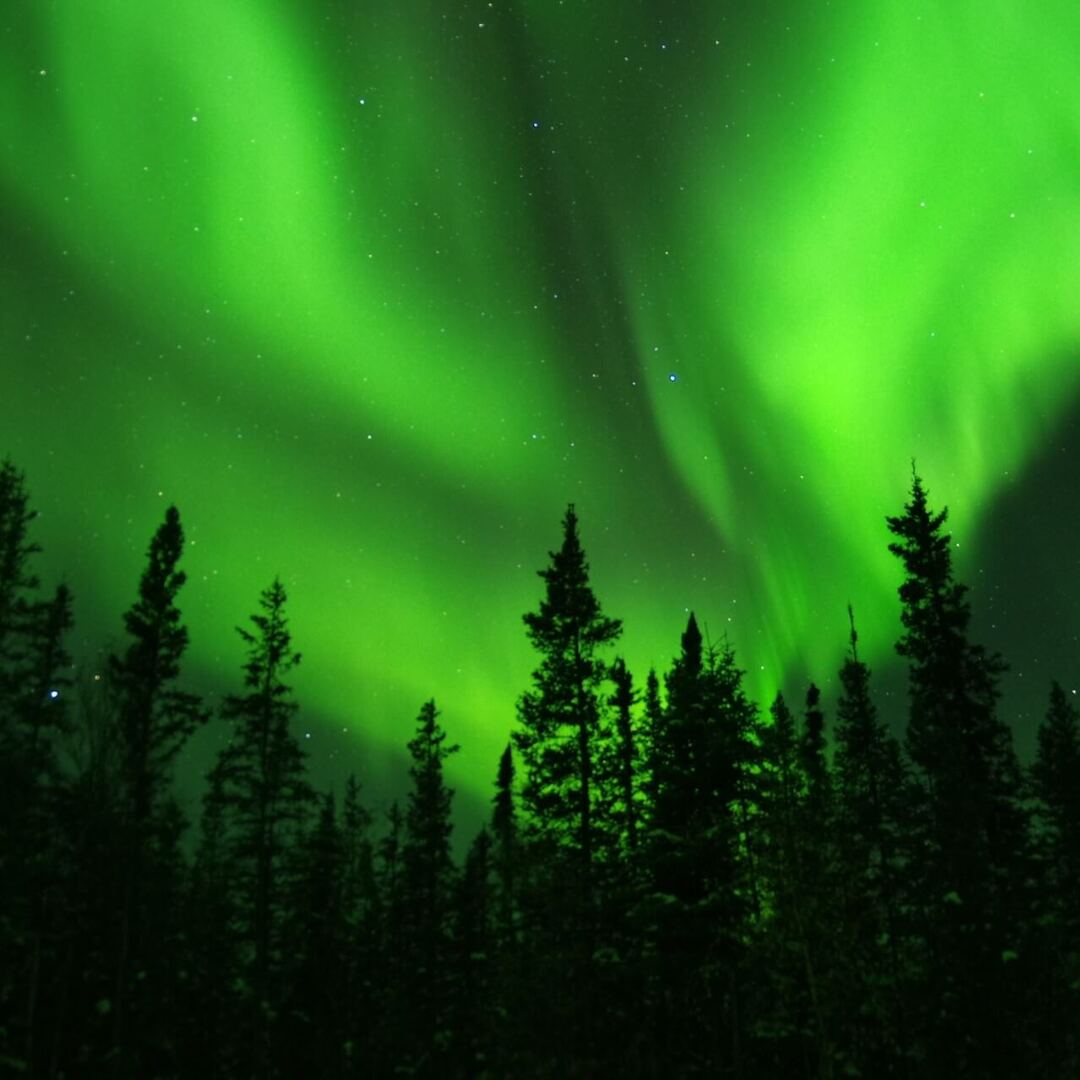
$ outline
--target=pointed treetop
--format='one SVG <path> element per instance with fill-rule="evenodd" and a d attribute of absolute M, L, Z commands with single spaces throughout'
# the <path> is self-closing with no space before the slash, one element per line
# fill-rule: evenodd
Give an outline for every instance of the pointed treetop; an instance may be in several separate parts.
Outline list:
<path fill-rule="evenodd" d="M 148 552 L 148 561 L 140 579 L 138 600 L 124 615 L 125 629 L 135 640 L 128 653 L 128 664 L 135 660 L 136 654 L 161 648 L 178 658 L 187 645 L 187 630 L 179 623 L 180 613 L 174 606 L 176 595 L 186 581 L 186 574 L 176 568 L 183 551 L 183 533 L 177 508 L 171 505 L 166 511 L 165 518 L 152 537 Z M 161 672 L 162 677 L 169 678 L 176 673 L 170 669 L 168 674 Z"/>
<path fill-rule="evenodd" d="M 291 635 L 285 610 L 287 595 L 279 577 L 275 576 L 271 584 L 260 593 L 259 604 L 262 613 L 249 615 L 249 620 L 256 628 L 257 634 L 242 627 L 236 627 L 237 633 L 250 648 L 249 657 L 245 665 L 245 686 L 257 689 L 262 686 L 268 670 L 276 676 L 291 670 L 301 663 L 301 654 L 293 650 Z M 290 689 L 283 686 L 279 693 L 283 696 Z"/>
<path fill-rule="evenodd" d="M 523 617 L 530 641 L 539 648 L 564 647 L 567 642 L 574 642 L 578 648 L 590 649 L 614 640 L 621 634 L 621 621 L 604 616 L 589 581 L 589 568 L 578 534 L 578 520 L 573 504 L 569 504 L 563 520 L 563 542 L 558 552 L 549 552 L 550 564 L 536 573 L 546 582 L 545 595 L 537 612 L 526 613 Z"/>
<path fill-rule="evenodd" d="M 548 580 L 555 567 L 561 564 L 565 567 L 578 567 L 587 575 L 587 568 L 578 530 L 578 517 L 573 503 L 569 503 L 562 521 L 563 538 L 559 552 L 548 551 L 553 564 L 550 567 L 536 571 L 538 575 Z"/>
<path fill-rule="evenodd" d="M 794 738 L 794 720 L 782 692 L 777 692 L 770 707 L 770 713 L 773 722 L 769 730 L 783 734 L 785 738 Z"/>
<path fill-rule="evenodd" d="M 146 565 L 140 578 L 137 601 L 124 613 L 123 623 L 131 640 L 123 656 L 112 655 L 109 659 L 110 670 L 118 685 L 124 688 L 124 695 L 137 712 L 155 708 L 154 702 L 164 693 L 182 711 L 194 712 L 194 698 L 187 696 L 185 706 L 179 707 L 183 696 L 166 688 L 178 676 L 180 660 L 188 645 L 188 631 L 182 623 L 176 597 L 186 581 L 186 574 L 177 567 L 183 551 L 184 539 L 177 507 L 170 506 L 150 542 Z"/>
<path fill-rule="evenodd" d="M 914 473 L 910 498 L 901 515 L 886 518 L 888 529 L 898 539 L 889 545 L 889 551 L 902 561 L 906 577 L 897 591 L 903 606 L 901 620 L 908 634 L 897 643 L 897 652 L 906 656 L 941 654 L 941 643 L 947 638 L 957 641 L 965 632 L 970 618 L 970 609 L 965 599 L 968 587 L 953 580 L 950 548 L 951 536 L 942 530 L 949 514 L 947 508 L 935 513 L 929 509 L 926 491 L 919 476 Z"/>
<path fill-rule="evenodd" d="M 910 500 L 905 505 L 903 514 L 895 517 L 889 516 L 886 520 L 890 531 L 907 543 L 890 544 L 889 550 L 907 561 L 906 555 L 913 543 L 920 540 L 927 541 L 933 538 L 935 550 L 943 551 L 947 562 L 951 536 L 938 532 L 948 519 L 948 507 L 935 514 L 929 510 L 928 494 L 919 475 L 913 472 Z"/>
<path fill-rule="evenodd" d="M 693 670 L 700 670 L 701 663 L 703 639 L 695 615 L 691 612 L 688 619 L 686 628 L 681 637 L 683 656 L 689 668 Z"/>
<path fill-rule="evenodd" d="M 493 806 L 491 823 L 493 832 L 496 840 L 505 852 L 511 844 L 515 827 L 515 813 L 513 784 L 514 778 L 514 768 L 512 750 L 512 744 L 508 743 L 500 757 L 495 786 L 496 790 L 492 800 Z"/>
<path fill-rule="evenodd" d="M 456 744 L 445 747 L 446 733 L 438 721 L 440 714 L 434 699 L 430 699 L 422 704 L 417 720 L 416 735 L 408 742 L 407 747 L 415 762 L 411 771 L 415 776 L 417 771 L 441 765 L 442 760 L 461 749 Z"/>
<path fill-rule="evenodd" d="M 609 700 L 610 704 L 618 708 L 631 709 L 638 699 L 633 687 L 633 676 L 622 657 L 617 657 L 610 668 L 610 677 L 615 689 Z"/>
<path fill-rule="evenodd" d="M 853 662 L 858 663 L 857 643 L 858 639 L 858 634 L 856 628 L 852 604 L 849 602 L 847 606 L 850 628 L 850 658 Z"/>
<path fill-rule="evenodd" d="M 510 790 L 513 783 L 514 771 L 512 743 L 508 742 L 500 757 L 496 781 L 499 792 Z M 498 800 L 498 793 L 494 799 Z"/>

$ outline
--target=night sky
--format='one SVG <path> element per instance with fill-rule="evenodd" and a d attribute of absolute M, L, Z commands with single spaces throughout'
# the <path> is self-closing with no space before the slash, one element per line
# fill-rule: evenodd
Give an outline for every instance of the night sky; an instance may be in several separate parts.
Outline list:
<path fill-rule="evenodd" d="M 244 648 L 235 632 L 277 572 L 289 590 L 301 732 L 317 782 L 332 783 L 354 767 L 376 801 L 404 788 L 401 757 L 421 702 L 434 695 L 460 752 L 448 769 L 466 803 L 485 799 L 533 663 L 520 616 L 535 607 L 566 503 L 575 502 L 600 602 L 626 625 L 620 648 L 641 683 L 650 664 L 666 670 L 691 607 L 714 642 L 729 634 L 755 699 L 816 680 L 833 700 L 853 603 L 864 656 L 882 676 L 885 710 L 901 725 L 904 691 L 893 661 L 899 572 L 882 518 L 902 509 L 915 457 L 935 505 L 949 504 L 960 577 L 971 584 L 978 638 L 1010 660 L 1004 709 L 1026 758 L 1051 677 L 1080 687 L 1080 436 L 1080 8 L 1071 0 L 938 3 L 424 2 L 11 0 L 0 17 L 0 447 L 27 473 L 48 582 L 64 575 L 77 595 L 73 651 L 91 668 L 133 599 L 149 539 L 170 501 L 179 505 L 189 544 L 181 603 L 191 635 L 185 683 L 213 694 L 238 688 Z M 193 748 L 196 775 L 225 736 L 217 720 Z"/>

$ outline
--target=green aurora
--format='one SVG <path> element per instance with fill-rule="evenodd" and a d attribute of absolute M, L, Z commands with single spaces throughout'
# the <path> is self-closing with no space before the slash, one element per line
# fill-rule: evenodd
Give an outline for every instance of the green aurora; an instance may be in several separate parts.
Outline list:
<path fill-rule="evenodd" d="M 650 664 L 665 669 L 691 606 L 716 640 L 729 633 L 758 699 L 811 677 L 828 687 L 845 649 L 847 601 L 855 604 L 865 658 L 886 666 L 897 634 L 896 581 L 882 518 L 901 507 L 914 455 L 935 501 L 951 505 L 955 535 L 989 550 L 985 527 L 995 506 L 1068 421 L 1080 379 L 1080 11 L 1074 3 L 954 0 L 947 4 L 378 3 L 189 0 L 186 4 L 12 2 L 1 23 L 1 450 L 27 472 L 49 576 L 64 573 L 76 590 L 77 652 L 118 633 L 151 534 L 170 500 L 180 507 L 190 544 L 183 604 L 192 638 L 187 681 L 214 690 L 236 685 L 242 648 L 234 632 L 275 572 L 287 582 L 295 641 L 307 658 L 295 681 L 316 766 L 345 761 L 377 788 L 373 755 L 398 753 L 422 701 L 434 694 L 461 753 L 453 781 L 484 798 L 532 664 L 519 615 L 534 606 L 565 503 L 576 502 L 598 596 L 627 626 L 620 646 L 640 682 Z"/>

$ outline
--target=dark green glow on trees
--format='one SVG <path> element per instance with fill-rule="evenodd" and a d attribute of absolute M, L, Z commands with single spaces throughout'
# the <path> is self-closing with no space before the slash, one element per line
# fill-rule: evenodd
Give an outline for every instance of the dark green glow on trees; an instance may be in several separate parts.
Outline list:
<path fill-rule="evenodd" d="M 63 711 L 33 699 L 34 679 L 71 669 L 63 650 L 71 614 L 64 591 L 40 601 L 23 477 L 4 469 L 0 521 L 9 540 L 0 654 L 0 744 L 11 789 L 1 801 L 0 1062 L 22 1073 L 192 1077 L 391 1076 L 559 1075 L 928 1076 L 1030 1080 L 1075 1073 L 1080 926 L 1076 913 L 1078 713 L 1055 682 L 1034 765 L 1022 771 L 997 706 L 1001 660 L 973 641 L 966 588 L 954 578 L 945 511 L 934 512 L 917 474 L 903 512 L 886 520 L 901 567 L 899 649 L 910 680 L 905 754 L 882 722 L 852 622 L 834 734 L 822 692 L 811 682 L 800 718 L 777 693 L 767 715 L 747 697 L 731 644 L 710 645 L 691 614 L 664 683 L 650 670 L 640 699 L 625 660 L 601 658 L 622 631 L 594 593 L 572 505 L 546 569 L 540 607 L 523 618 L 538 664 L 497 767 L 492 810 L 457 860 L 451 845 L 455 796 L 443 768 L 456 752 L 431 698 L 422 705 L 411 740 L 406 812 L 395 802 L 376 837 L 354 776 L 346 783 L 341 816 L 333 793 L 314 789 L 294 727 L 299 707 L 285 678 L 298 666 L 279 578 L 263 593 L 245 642 L 244 688 L 212 710 L 228 734 L 208 775 L 195 852 L 181 845 L 189 825 L 168 768 L 206 709 L 177 686 L 187 639 L 180 608 L 182 534 L 175 508 L 155 533 L 127 624 L 131 645 Z"/>

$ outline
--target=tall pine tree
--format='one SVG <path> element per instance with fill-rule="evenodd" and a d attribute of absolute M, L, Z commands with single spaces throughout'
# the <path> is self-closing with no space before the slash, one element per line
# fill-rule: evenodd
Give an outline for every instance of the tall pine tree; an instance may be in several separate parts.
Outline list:
<path fill-rule="evenodd" d="M 948 511 L 932 512 L 920 477 L 913 473 L 910 498 L 901 515 L 886 520 L 895 540 L 888 547 L 903 565 L 904 579 L 899 589 L 903 633 L 895 648 L 908 662 L 910 707 L 906 746 L 924 788 L 927 811 L 926 858 L 921 861 L 921 896 L 932 971 L 929 999 L 939 1002 L 926 1016 L 932 1070 L 952 1078 L 984 1076 L 996 1070 L 1020 1070 L 1017 1005 L 1024 997 L 1015 984 L 1017 967 L 1010 968 L 1028 912 L 1027 836 L 1019 766 L 1008 727 L 998 718 L 996 708 L 1003 662 L 969 639 L 970 608 L 965 587 L 953 578 L 950 537 L 944 530 Z"/>
<path fill-rule="evenodd" d="M 706 647 L 693 613 L 681 638 L 681 651 L 666 679 L 667 703 L 662 725 L 654 733 L 654 804 L 649 825 L 649 855 L 655 936 L 652 946 L 661 994 L 660 1028 L 656 1036 L 661 1061 L 684 1048 L 694 1048 L 693 1070 L 742 1069 L 741 988 L 740 973 L 753 892 L 748 819 L 754 784 L 756 710 L 746 697 L 732 648 Z"/>
<path fill-rule="evenodd" d="M 859 994 L 860 1006 L 842 1013 L 847 1041 L 864 1070 L 879 1075 L 909 1075 L 910 1034 L 906 1017 L 905 995 L 914 962 L 909 955 L 910 929 L 907 925 L 901 884 L 905 862 L 911 852 L 905 853 L 911 791 L 899 744 L 880 719 L 871 694 L 871 671 L 858 655 L 854 616 L 849 606 L 851 624 L 850 649 L 839 674 L 842 690 L 837 707 L 835 767 L 835 828 L 839 878 L 837 918 L 844 942 L 839 955 L 852 995 Z"/>
<path fill-rule="evenodd" d="M 231 740 L 220 753 L 217 765 L 223 809 L 230 826 L 232 866 L 241 933 L 251 960 L 246 969 L 249 1069 L 254 1077 L 271 1076 L 270 1019 L 281 1006 L 285 989 L 281 982 L 284 921 L 289 849 L 307 824 L 316 797 L 306 778 L 305 756 L 290 726 L 298 707 L 285 680 L 301 659 L 293 649 L 285 611 L 287 596 L 282 583 L 277 578 L 260 596 L 260 612 L 250 617 L 255 630 L 237 629 L 248 650 L 244 667 L 244 692 L 226 697 L 221 716 L 232 725 Z"/>
<path fill-rule="evenodd" d="M 156 1039 L 147 1021 L 145 1006 L 149 995 L 164 996 L 162 987 L 151 990 L 153 968 L 160 978 L 171 978 L 173 970 L 158 942 L 151 942 L 148 927 L 159 911 L 149 884 L 176 859 L 170 843 L 170 787 L 173 762 L 191 735 L 207 718 L 197 696 L 176 686 L 189 637 L 176 601 L 187 576 L 178 567 L 185 546 L 177 507 L 171 505 L 150 543 L 146 567 L 140 579 L 137 600 L 123 618 L 130 642 L 123 654 L 110 656 L 108 674 L 110 693 L 115 701 L 123 766 L 123 789 L 119 794 L 122 828 L 120 876 L 123 882 L 113 1008 L 115 1044 L 124 1064 L 120 1070 L 134 1076 L 146 1071 L 145 1053 L 152 1053 Z"/>
<path fill-rule="evenodd" d="M 597 945 L 598 918 L 596 862 L 606 834 L 597 781 L 597 756 L 602 739 L 602 691 L 608 668 L 601 653 L 621 635 L 621 622 L 605 616 L 590 584 L 587 560 L 579 537 L 577 516 L 571 504 L 564 515 L 562 545 L 539 574 L 546 586 L 538 610 L 524 615 L 527 637 L 541 657 L 530 688 L 518 702 L 518 725 L 512 737 L 525 773 L 521 796 L 526 815 L 530 878 L 522 909 L 530 959 L 541 979 L 553 988 L 542 1004 L 551 1009 L 536 1020 L 539 1025 L 562 1030 L 571 1054 L 584 1066 L 591 1060 L 597 1031 L 590 1021 L 594 991 L 593 955 Z M 530 1052 L 542 1067 L 551 1050 L 537 1035 Z M 566 992 L 553 990 L 560 981 Z"/>
<path fill-rule="evenodd" d="M 517 907 L 517 880 L 519 853 L 518 826 L 514 788 L 514 769 L 512 745 L 508 744 L 500 757 L 496 780 L 496 791 L 493 801 L 490 830 L 492 849 L 490 856 L 495 880 L 496 904 L 495 922 L 497 938 L 502 946 L 507 947 L 516 939 Z"/>
<path fill-rule="evenodd" d="M 528 638 L 541 656 L 541 664 L 533 674 L 533 688 L 521 697 L 518 708 L 519 725 L 512 738 L 526 769 L 522 794 L 533 830 L 564 850 L 573 851 L 586 906 L 591 902 L 592 863 L 596 845 L 595 800 L 595 754 L 601 714 L 600 691 L 607 669 L 599 653 L 621 635 L 621 621 L 605 616 L 590 585 L 587 560 L 578 535 L 578 518 L 571 504 L 563 520 L 563 542 L 559 551 L 550 553 L 551 565 L 538 572 L 545 582 L 545 593 L 538 611 L 524 615 Z"/>
<path fill-rule="evenodd" d="M 62 785 L 57 756 L 57 738 L 70 729 L 68 702 L 70 660 L 63 641 L 71 626 L 71 595 L 60 585 L 51 600 L 39 600 L 31 559 L 41 549 L 29 539 L 29 527 L 36 515 L 30 510 L 23 477 L 10 461 L 0 463 L 0 1057 L 34 1072 L 42 1068 L 43 1001 L 47 998 L 59 938 L 71 929 L 62 894 L 60 868 L 65 846 L 53 812 Z"/>
<path fill-rule="evenodd" d="M 403 888 L 402 907 L 406 954 L 406 992 L 410 1015 L 410 1055 L 415 1064 L 433 1075 L 442 1074 L 452 1044 L 449 1026 L 451 940 L 450 936 L 456 877 L 450 846 L 452 827 L 451 813 L 454 791 L 445 784 L 444 761 L 459 749 L 457 745 L 448 745 L 434 700 L 430 700 L 421 707 L 414 736 L 409 742 L 411 789 L 408 796 L 402 851 Z"/>

